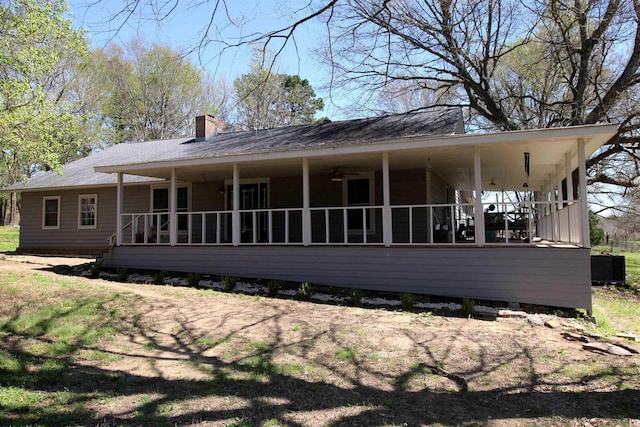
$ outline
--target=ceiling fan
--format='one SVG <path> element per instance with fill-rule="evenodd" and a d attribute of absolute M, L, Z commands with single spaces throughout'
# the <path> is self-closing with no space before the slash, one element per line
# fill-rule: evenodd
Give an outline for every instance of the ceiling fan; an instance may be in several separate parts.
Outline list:
<path fill-rule="evenodd" d="M 342 171 L 340 167 L 336 166 L 331 174 L 330 179 L 333 182 L 342 182 L 346 176 L 360 175 L 360 173 L 351 171 L 347 172 L 348 171 Z"/>

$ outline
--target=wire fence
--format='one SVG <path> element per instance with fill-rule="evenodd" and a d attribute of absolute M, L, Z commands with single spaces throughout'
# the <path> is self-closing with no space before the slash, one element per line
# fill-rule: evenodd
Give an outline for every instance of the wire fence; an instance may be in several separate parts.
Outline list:
<path fill-rule="evenodd" d="M 636 241 L 614 240 L 609 240 L 609 242 L 603 242 L 597 247 L 602 249 L 612 254 L 622 252 L 640 252 L 640 242 Z"/>

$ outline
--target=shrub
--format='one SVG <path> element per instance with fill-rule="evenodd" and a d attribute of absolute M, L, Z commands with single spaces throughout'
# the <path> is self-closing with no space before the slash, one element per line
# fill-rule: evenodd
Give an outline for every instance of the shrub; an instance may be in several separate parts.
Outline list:
<path fill-rule="evenodd" d="M 127 282 L 130 273 L 129 272 L 128 268 L 117 268 L 116 270 L 117 280 L 120 282 Z"/>
<path fill-rule="evenodd" d="M 233 276 L 224 276 L 222 279 L 222 285 L 224 290 L 228 292 L 231 292 L 235 287 L 237 283 L 237 278 Z"/>
<path fill-rule="evenodd" d="M 298 292 L 298 296 L 303 299 L 308 300 L 310 300 L 314 292 L 312 285 L 308 282 L 303 282 L 299 287 Z"/>
<path fill-rule="evenodd" d="M 90 277 L 95 278 L 97 278 L 98 277 L 101 270 L 101 263 L 99 262 L 94 262 L 96 263 L 92 263 L 89 268 L 89 273 Z"/>
<path fill-rule="evenodd" d="M 282 288 L 283 282 L 279 280 L 270 280 L 267 282 L 268 294 L 272 296 L 276 295 L 278 291 Z"/>
<path fill-rule="evenodd" d="M 475 312 L 475 303 L 474 299 L 467 298 L 463 298 L 462 301 L 462 309 L 463 313 L 467 316 L 473 316 Z"/>
<path fill-rule="evenodd" d="M 415 305 L 416 299 L 415 295 L 411 293 L 403 293 L 400 300 L 402 309 L 406 311 L 410 311 L 413 307 Z"/>
<path fill-rule="evenodd" d="M 153 283 L 157 285 L 162 285 L 164 284 L 164 280 L 166 276 L 166 272 L 164 271 L 156 271 L 154 274 L 153 279 Z"/>
<path fill-rule="evenodd" d="M 358 289 L 351 289 L 349 292 L 349 297 L 351 304 L 355 306 L 359 306 L 362 304 L 363 294 L 362 290 Z"/>
<path fill-rule="evenodd" d="M 201 279 L 201 275 L 198 273 L 189 273 L 187 277 L 188 283 L 190 287 L 198 287 Z"/>

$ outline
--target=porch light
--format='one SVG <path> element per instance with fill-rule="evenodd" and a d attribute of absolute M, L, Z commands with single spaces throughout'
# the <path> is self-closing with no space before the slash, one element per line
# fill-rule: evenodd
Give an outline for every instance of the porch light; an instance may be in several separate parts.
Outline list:
<path fill-rule="evenodd" d="M 343 180 L 344 179 L 340 176 L 332 176 L 330 179 L 330 181 L 335 182 L 342 182 Z"/>
<path fill-rule="evenodd" d="M 524 188 L 528 188 L 528 181 L 530 174 L 530 154 L 527 150 L 524 153 L 524 168 L 526 175 L 526 180 L 524 184 L 523 185 Z"/>

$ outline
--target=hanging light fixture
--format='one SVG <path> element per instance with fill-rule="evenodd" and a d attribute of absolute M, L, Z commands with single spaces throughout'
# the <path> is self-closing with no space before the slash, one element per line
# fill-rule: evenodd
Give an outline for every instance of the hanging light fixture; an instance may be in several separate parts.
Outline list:
<path fill-rule="evenodd" d="M 330 181 L 335 182 L 342 182 L 344 178 L 344 174 L 340 172 L 339 167 L 338 165 L 333 171 L 330 178 Z"/>
<path fill-rule="evenodd" d="M 530 174 L 530 154 L 527 150 L 524 153 L 524 168 L 526 176 L 526 180 L 524 184 L 523 185 L 524 188 L 528 188 L 528 181 Z"/>

